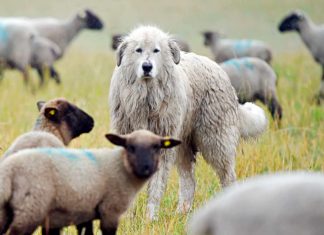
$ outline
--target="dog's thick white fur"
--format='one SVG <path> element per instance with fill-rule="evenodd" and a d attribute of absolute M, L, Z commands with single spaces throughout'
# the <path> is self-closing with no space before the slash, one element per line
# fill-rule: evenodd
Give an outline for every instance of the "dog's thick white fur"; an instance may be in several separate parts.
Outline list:
<path fill-rule="evenodd" d="M 120 45 L 117 51 L 117 66 L 114 71 L 110 86 L 110 100 L 111 126 L 116 132 L 124 134 L 139 129 L 148 129 L 160 135 L 168 135 L 180 138 L 183 142 L 174 152 L 168 151 L 162 153 L 159 170 L 153 177 L 148 187 L 148 216 L 153 219 L 157 210 L 166 185 L 169 170 L 175 158 L 180 178 L 180 185 L 178 211 L 186 212 L 191 208 L 195 187 L 194 172 L 195 154 L 200 151 L 204 158 L 216 171 L 223 187 L 235 181 L 235 161 L 236 149 L 240 136 L 247 137 L 257 136 L 265 130 L 267 125 L 267 120 L 262 109 L 252 104 L 240 106 L 233 88 L 227 75 L 216 63 L 205 57 L 190 53 L 184 53 L 180 51 L 176 43 L 170 39 L 170 36 L 159 29 L 151 26 L 141 26 L 131 32 Z"/>

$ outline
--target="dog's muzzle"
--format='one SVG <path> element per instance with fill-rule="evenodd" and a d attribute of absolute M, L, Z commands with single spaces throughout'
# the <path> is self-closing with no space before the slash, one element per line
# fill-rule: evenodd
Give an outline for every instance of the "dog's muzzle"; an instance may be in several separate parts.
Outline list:
<path fill-rule="evenodd" d="M 151 74 L 150 74 L 153 68 L 153 67 L 152 63 L 148 62 L 144 62 L 142 65 L 142 67 L 144 74 L 145 77 L 151 77 Z"/>

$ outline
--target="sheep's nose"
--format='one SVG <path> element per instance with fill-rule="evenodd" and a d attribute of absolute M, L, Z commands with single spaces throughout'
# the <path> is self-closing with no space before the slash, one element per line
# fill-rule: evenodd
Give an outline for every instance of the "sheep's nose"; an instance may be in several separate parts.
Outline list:
<path fill-rule="evenodd" d="M 148 73 L 152 70 L 153 66 L 150 62 L 145 62 L 142 64 L 142 68 L 145 73 Z"/>

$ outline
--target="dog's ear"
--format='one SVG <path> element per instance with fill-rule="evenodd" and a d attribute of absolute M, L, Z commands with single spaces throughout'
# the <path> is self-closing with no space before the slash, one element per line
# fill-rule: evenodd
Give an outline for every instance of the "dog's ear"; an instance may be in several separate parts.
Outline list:
<path fill-rule="evenodd" d="M 117 50 L 117 66 L 121 66 L 120 65 L 122 61 L 123 55 L 124 57 L 124 52 L 127 46 L 127 43 L 126 42 L 122 42 L 119 46 Z"/>
<path fill-rule="evenodd" d="M 179 64 L 180 60 L 180 50 L 177 44 L 174 40 L 170 39 L 168 43 L 169 45 L 170 50 L 173 58 L 173 60 L 175 64 Z"/>

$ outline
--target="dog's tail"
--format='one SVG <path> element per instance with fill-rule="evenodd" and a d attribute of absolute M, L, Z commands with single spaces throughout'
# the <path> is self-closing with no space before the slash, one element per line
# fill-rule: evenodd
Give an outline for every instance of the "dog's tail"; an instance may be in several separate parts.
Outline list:
<path fill-rule="evenodd" d="M 257 137 L 263 133 L 266 130 L 267 126 L 267 119 L 265 114 L 263 110 L 258 106 L 252 103 L 248 102 L 241 105 L 239 105 L 239 124 L 241 136 L 242 137 L 246 139 L 249 138 L 253 138 Z"/>

